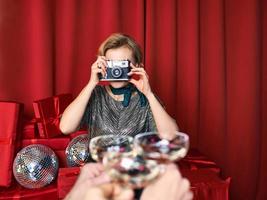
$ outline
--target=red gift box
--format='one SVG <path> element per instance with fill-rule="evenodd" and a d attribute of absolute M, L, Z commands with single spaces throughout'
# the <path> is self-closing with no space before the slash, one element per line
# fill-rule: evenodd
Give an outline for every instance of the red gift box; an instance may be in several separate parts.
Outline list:
<path fill-rule="evenodd" d="M 56 200 L 58 199 L 57 192 L 57 187 L 56 182 L 53 183 L 45 187 L 36 189 L 28 189 L 23 187 L 18 184 L 15 184 L 13 185 L 9 188 L 1 188 L 0 191 L 0 200 L 49 200 Z"/>
<path fill-rule="evenodd" d="M 55 153 L 57 155 L 59 162 L 59 167 L 64 168 L 64 167 L 68 167 L 66 156 L 65 150 L 56 150 Z"/>
<path fill-rule="evenodd" d="M 65 150 L 68 145 L 70 141 L 70 138 L 68 137 L 63 137 L 61 138 L 40 139 L 23 139 L 22 142 L 22 147 L 25 147 L 32 144 L 42 144 L 49 147 L 53 150 L 55 151 L 58 150 Z"/>
<path fill-rule="evenodd" d="M 86 130 L 81 130 L 77 131 L 73 133 L 72 133 L 68 136 L 72 139 L 71 140 L 80 135 L 87 134 L 88 134 L 88 131 Z"/>
<path fill-rule="evenodd" d="M 191 190 L 193 191 L 194 195 L 194 200 L 204 200 L 208 199 L 217 200 L 228 200 L 229 198 L 229 193 L 230 177 L 225 180 L 219 177 L 217 173 L 211 169 L 205 169 L 192 170 L 186 169 L 180 169 L 182 175 L 187 178 L 190 182 L 191 186 Z"/>
<path fill-rule="evenodd" d="M 12 178 L 12 168 L 15 151 L 17 139 L 19 134 L 17 134 L 19 131 L 20 119 L 22 111 L 22 104 L 21 104 L 14 102 L 0 102 L 0 141 L 1 156 L 0 175 L 0 186 L 10 186 Z"/>
<path fill-rule="evenodd" d="M 22 138 L 25 139 L 32 139 L 37 137 L 37 124 L 36 119 L 31 119 L 33 120 L 26 120 L 23 122 L 22 133 Z"/>
<path fill-rule="evenodd" d="M 71 94 L 60 94 L 62 95 L 58 95 L 44 99 L 38 100 L 33 102 L 33 106 L 35 115 L 38 121 L 37 123 L 39 134 L 41 138 L 50 138 L 58 136 L 62 134 L 59 128 L 60 118 L 66 107 L 72 102 L 73 98 Z"/>
<path fill-rule="evenodd" d="M 58 197 L 59 199 L 63 199 L 69 192 L 73 186 L 80 172 L 80 168 L 78 167 L 72 167 L 70 168 L 60 168 L 58 174 L 57 182 L 58 192 Z"/>
<path fill-rule="evenodd" d="M 70 138 L 68 137 L 62 137 L 64 138 L 59 138 L 41 139 L 23 139 L 22 142 L 22 148 L 32 144 L 41 144 L 50 147 L 56 154 L 58 158 L 60 167 L 67 167 L 67 163 L 66 158 L 65 151 L 70 141 Z"/>

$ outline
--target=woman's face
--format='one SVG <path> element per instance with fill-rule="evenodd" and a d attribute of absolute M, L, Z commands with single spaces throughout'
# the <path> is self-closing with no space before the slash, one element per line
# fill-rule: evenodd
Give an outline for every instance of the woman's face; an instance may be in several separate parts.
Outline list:
<path fill-rule="evenodd" d="M 107 60 L 129 60 L 133 63 L 135 63 L 134 60 L 132 53 L 132 51 L 128 48 L 124 46 L 115 49 L 111 49 L 107 50 L 106 54 L 105 56 Z M 120 88 L 125 86 L 129 83 L 126 81 L 109 81 L 110 85 L 115 88 Z"/>

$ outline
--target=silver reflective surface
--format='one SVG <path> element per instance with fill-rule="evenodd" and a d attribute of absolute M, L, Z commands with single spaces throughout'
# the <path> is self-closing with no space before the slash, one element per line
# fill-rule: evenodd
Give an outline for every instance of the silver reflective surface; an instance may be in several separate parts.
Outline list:
<path fill-rule="evenodd" d="M 13 173 L 15 177 L 19 184 L 27 188 L 40 188 L 45 186 L 52 182 L 56 178 L 59 166 L 57 157 L 53 150 L 46 146 L 38 144 L 33 144 L 35 145 L 30 145 L 22 149 L 16 156 L 13 165 Z"/>
<path fill-rule="evenodd" d="M 89 139 L 88 134 L 84 134 L 76 137 L 72 140 L 66 149 L 65 154 L 66 152 L 66 157 L 68 166 L 71 167 L 77 166 L 81 166 L 88 162 L 90 158 L 89 147 Z"/>

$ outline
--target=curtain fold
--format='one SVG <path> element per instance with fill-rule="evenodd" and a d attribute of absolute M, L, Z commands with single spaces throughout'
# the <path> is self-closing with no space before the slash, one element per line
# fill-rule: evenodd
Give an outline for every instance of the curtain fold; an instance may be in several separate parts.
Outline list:
<path fill-rule="evenodd" d="M 232 177 L 230 194 L 232 199 L 267 199 L 267 193 L 265 187 L 267 180 L 267 158 L 266 154 L 267 148 L 267 91 L 266 87 L 267 73 L 267 4 L 265 0 L 165 0 L 134 0 L 130 1 L 120 0 L 55 0 L 1 0 L 0 5 L 0 100 L 15 100 L 25 103 L 27 116 L 33 116 L 32 101 L 62 93 L 72 93 L 76 96 L 89 80 L 91 64 L 95 61 L 98 47 L 107 36 L 114 32 L 122 32 L 133 36 L 142 47 L 144 54 L 144 62 L 153 90 L 164 103 L 167 110 L 176 120 L 181 130 L 189 134 L 192 147 L 198 148 L 202 152 L 215 161 L 222 167 L 223 175 Z"/>
<path fill-rule="evenodd" d="M 199 131 L 201 134 L 199 138 L 199 146 L 203 151 L 208 152 L 211 158 L 216 160 L 219 165 L 224 165 L 225 158 L 226 126 L 226 85 L 225 40 L 224 4 L 223 0 L 208 0 L 206 1 L 201 1 L 200 5 L 200 31 L 199 35 L 200 41 L 200 52 L 199 71 L 200 76 L 199 87 L 199 103 L 200 107 L 199 110 L 200 114 L 199 123 Z"/>
<path fill-rule="evenodd" d="M 259 40 L 261 52 L 260 51 L 261 77 L 261 104 L 260 102 L 261 110 L 261 120 L 260 118 L 261 126 L 261 130 L 259 134 L 260 136 L 259 146 L 260 148 L 260 153 L 259 155 L 260 159 L 258 171 L 258 178 L 259 180 L 257 184 L 258 185 L 257 190 L 257 200 L 266 199 L 267 199 L 267 194 L 265 184 L 267 181 L 267 158 L 266 154 L 267 150 L 267 99 L 267 15 L 266 11 L 267 5 L 267 1 L 263 0 L 261 0 L 260 3 L 260 19 L 259 23 L 261 27 L 260 30 L 261 31 L 260 36 L 258 39 Z"/>
<path fill-rule="evenodd" d="M 251 191 L 248 193 L 241 193 L 233 196 L 242 199 L 254 199 L 257 185 L 248 183 L 256 183 L 258 178 L 260 123 L 260 60 L 259 25 L 259 6 L 258 1 L 248 0 L 242 1 L 242 6 L 240 6 L 233 1 L 227 0 L 225 4 L 226 46 L 226 102 L 227 100 L 226 117 L 227 123 L 226 136 L 226 173 L 240 178 L 233 180 L 233 191 Z M 242 171 L 240 168 L 242 165 Z M 239 167 L 236 166 L 238 163 Z"/>
<path fill-rule="evenodd" d="M 177 24 L 177 35 L 176 62 L 176 108 L 177 122 L 182 131 L 184 131 L 190 135 L 190 143 L 191 147 L 197 147 L 198 143 L 199 112 L 199 70 L 200 72 L 199 65 L 199 28 L 199 4 L 198 0 L 189 0 L 187 1 L 177 1 Z"/>

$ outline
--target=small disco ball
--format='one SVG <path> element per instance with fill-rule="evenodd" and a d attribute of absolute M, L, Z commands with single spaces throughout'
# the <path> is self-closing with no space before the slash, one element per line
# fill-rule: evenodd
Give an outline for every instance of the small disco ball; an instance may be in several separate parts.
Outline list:
<path fill-rule="evenodd" d="M 34 144 L 25 147 L 21 151 L 17 153 L 13 165 L 13 173 L 17 182 L 21 185 L 26 188 L 40 188 L 45 186 L 49 184 L 56 178 L 59 166 L 57 157 L 53 150 L 46 146 L 39 144 Z"/>
<path fill-rule="evenodd" d="M 69 144 L 65 151 L 67 160 L 67 164 L 69 167 L 82 166 L 90 160 L 89 145 L 89 139 L 88 134 L 83 134 L 74 138 Z"/>

